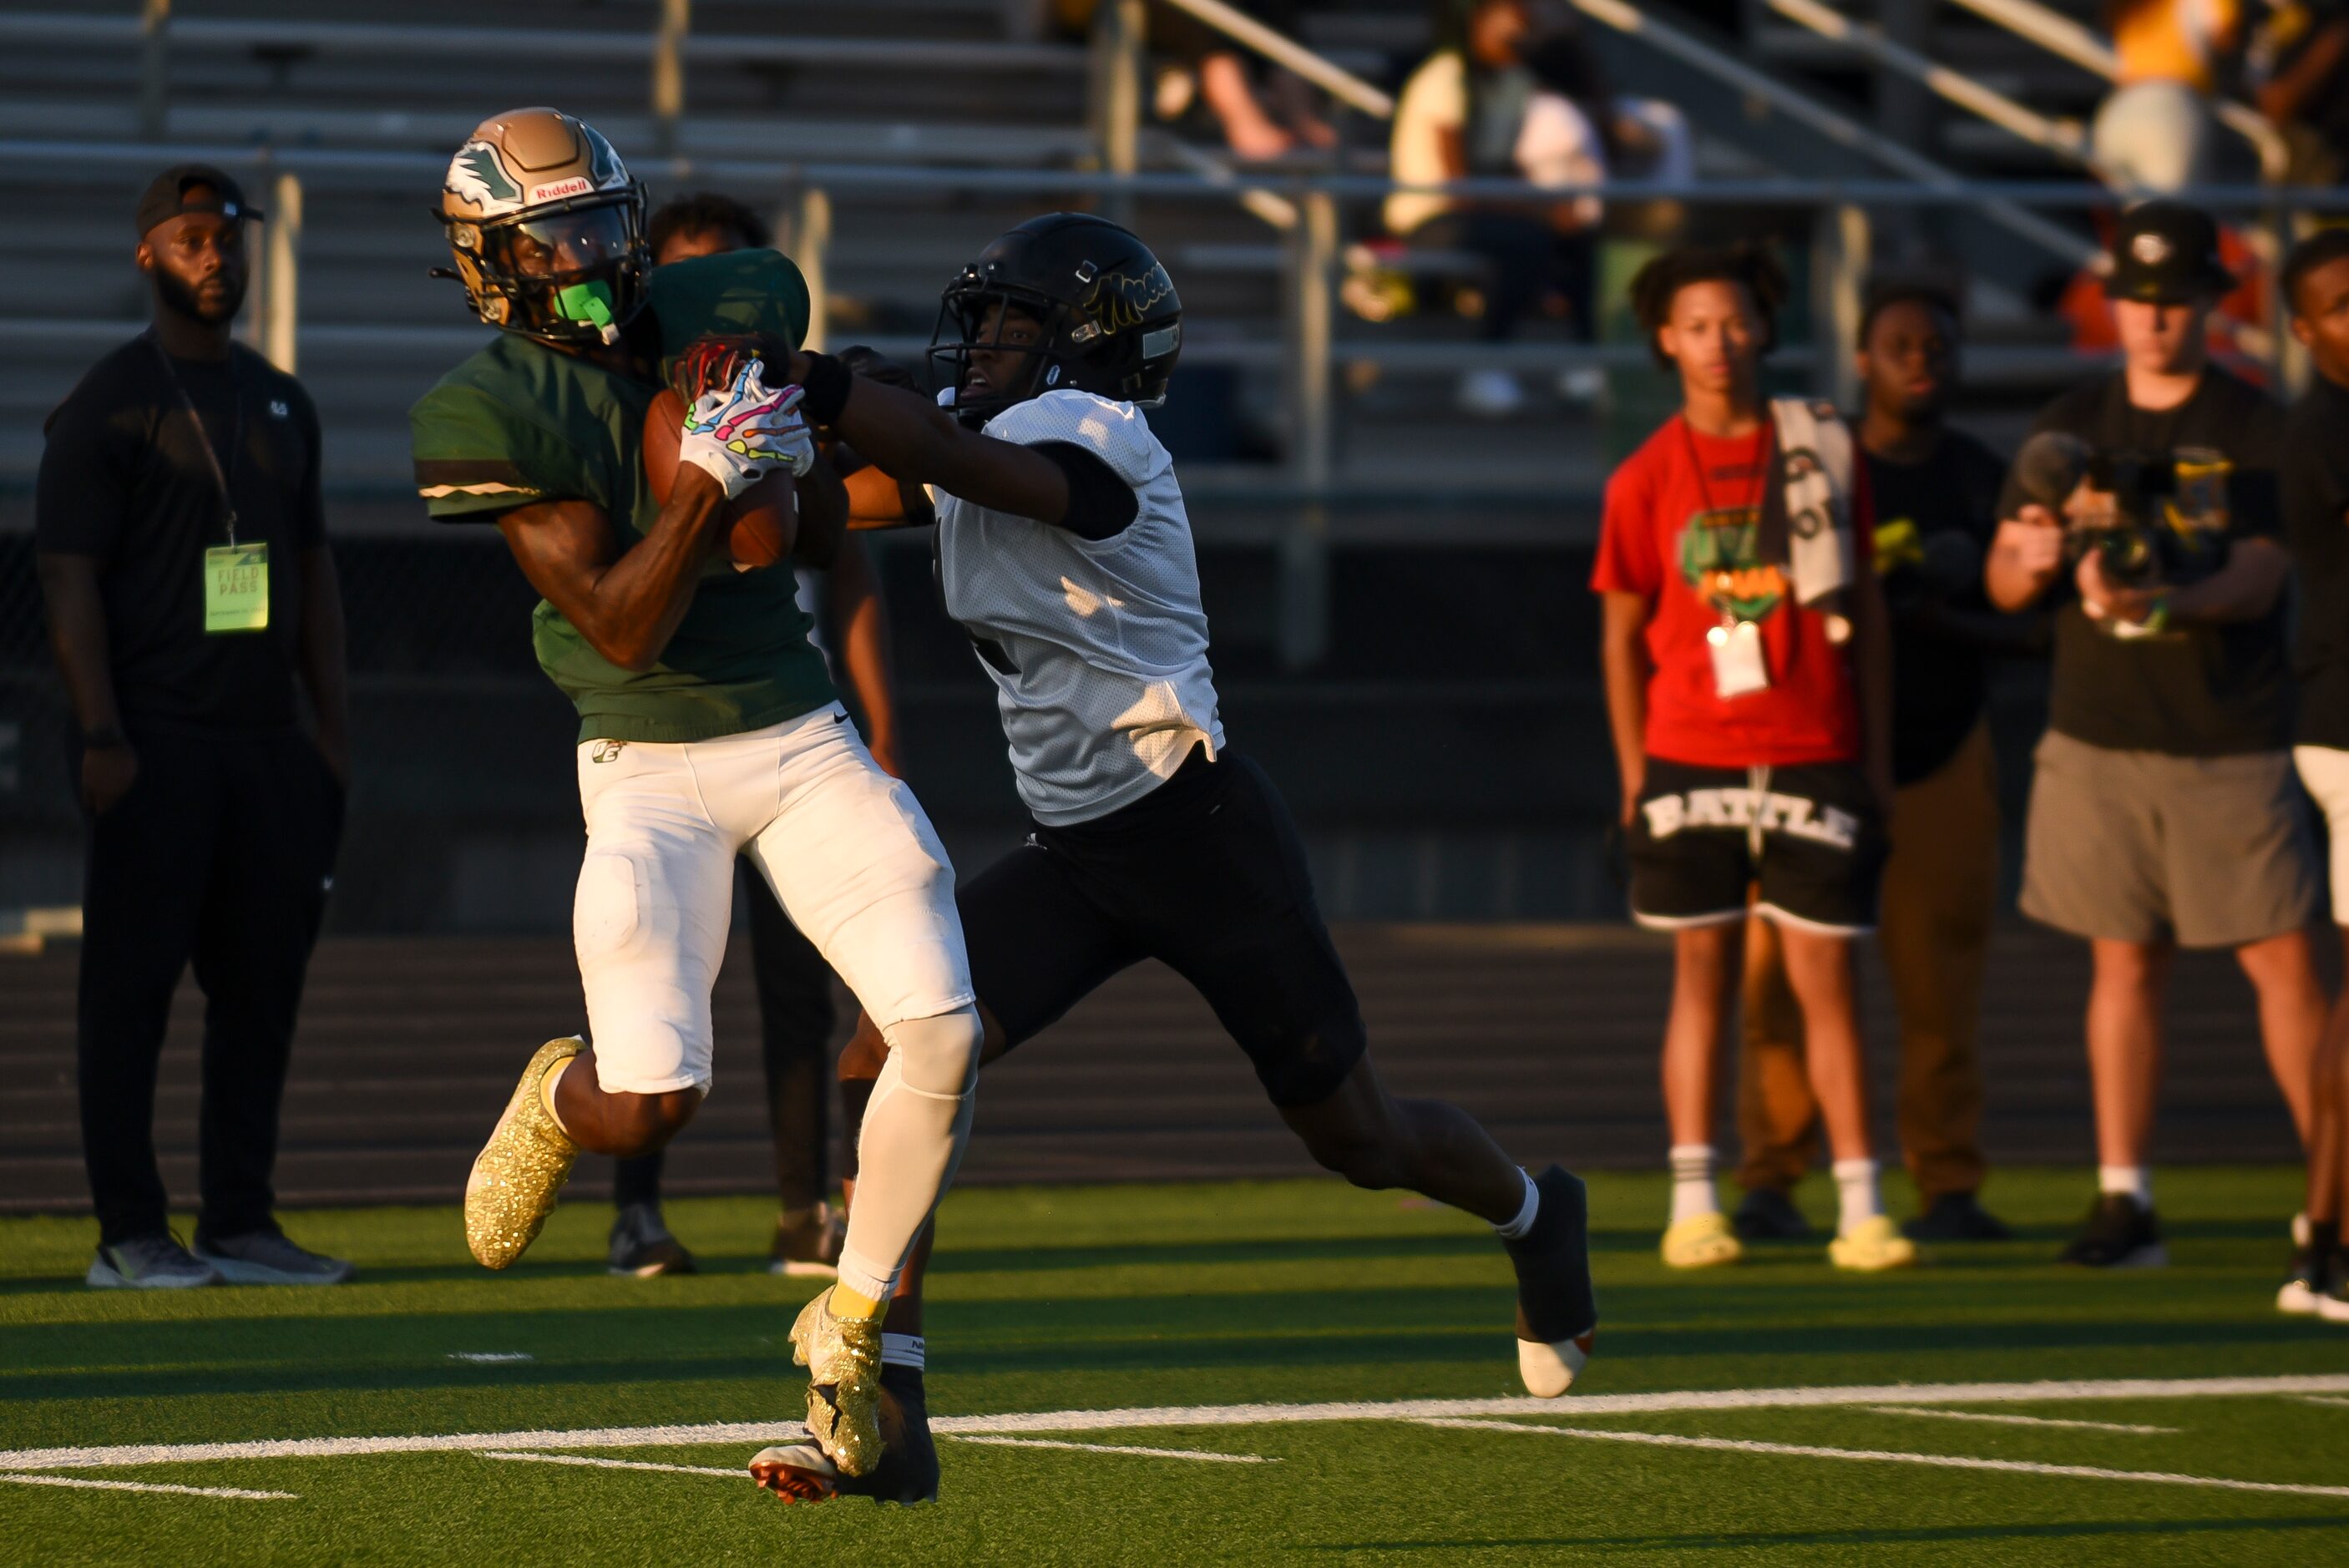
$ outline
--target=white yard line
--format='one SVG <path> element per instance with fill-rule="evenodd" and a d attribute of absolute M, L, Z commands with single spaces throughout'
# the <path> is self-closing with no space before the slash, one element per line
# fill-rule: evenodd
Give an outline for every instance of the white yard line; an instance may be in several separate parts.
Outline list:
<path fill-rule="evenodd" d="M 1255 1464 L 1279 1462 L 1278 1459 L 1265 1456 L 1123 1445 L 1089 1443 L 1053 1439 L 965 1433 L 950 1435 L 961 1441 L 982 1445 L 1064 1449 L 1200 1461 Z"/>
<path fill-rule="evenodd" d="M 2299 1402 L 2313 1405 L 2339 1408 L 2349 1408 L 2349 1398 L 2324 1395 L 2300 1394 L 2289 1396 Z"/>
<path fill-rule="evenodd" d="M 0 1473 L 0 1482 L 57 1487 L 171 1494 L 243 1500 L 298 1500 L 298 1494 L 278 1491 L 222 1488 L 209 1488 L 151 1482 L 144 1483 L 41 1474 Z"/>
<path fill-rule="evenodd" d="M 2181 1429 L 2161 1426 L 1910 1407 L 1894 1404 L 1862 1407 L 1871 1412 L 2030 1427 L 2085 1429 L 2139 1435 L 2176 1435 Z"/>
<path fill-rule="evenodd" d="M 1663 1447 L 1807 1458 L 1897 1463 L 2064 1478 L 2122 1480 L 2267 1493 L 2349 1498 L 2349 1486 L 2258 1481 L 2189 1475 L 1957 1456 L 1929 1455 L 1890 1450 L 1856 1449 L 1750 1440 L 1537 1425 L 1499 1420 L 1423 1418 L 1417 1424 L 1439 1428 L 1528 1433 Z"/>
<path fill-rule="evenodd" d="M 747 1466 L 726 1468 L 689 1466 L 644 1461 L 614 1460 L 568 1454 L 521 1451 L 486 1450 L 481 1456 L 490 1460 L 533 1462 L 596 1468 L 693 1474 L 742 1480 L 750 1479 Z"/>
<path fill-rule="evenodd" d="M 2349 1375 L 1857 1386 L 1581 1396 L 1557 1400 L 1529 1398 L 1163 1407 L 943 1417 L 931 1423 L 937 1435 L 1053 1434 L 1172 1428 L 1221 1428 L 1309 1422 L 1384 1421 L 1496 1416 L 1591 1416 L 1880 1405 L 2073 1404 L 2086 1400 L 2349 1395 Z M 796 1436 L 796 1423 L 779 1421 L 467 1433 L 283 1439 L 222 1442 L 33 1449 L 0 1451 L 0 1470 L 59 1470 L 246 1459 L 327 1458 L 392 1453 L 688 1446 L 728 1443 L 766 1444 Z"/>
<path fill-rule="evenodd" d="M 520 1352 L 450 1352 L 448 1358 L 475 1364 L 509 1364 L 530 1363 L 535 1358 L 529 1353 Z"/>

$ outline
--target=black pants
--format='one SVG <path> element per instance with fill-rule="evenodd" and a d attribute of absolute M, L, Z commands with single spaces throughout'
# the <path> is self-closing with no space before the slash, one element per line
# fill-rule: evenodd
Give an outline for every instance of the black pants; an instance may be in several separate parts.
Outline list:
<path fill-rule="evenodd" d="M 1314 1104 L 1335 1091 L 1365 1053 L 1366 1037 L 1353 990 L 1318 909 L 1301 839 L 1277 789 L 1250 758 L 1228 750 L 1210 763 L 1203 748 L 1195 749 L 1172 778 L 1139 800 L 1089 822 L 1056 828 L 1036 823 L 1027 844 L 994 863 L 957 892 L 975 991 L 1014 1047 L 1044 1029 L 1115 974 L 1148 957 L 1162 961 L 1194 985 L 1249 1057 L 1272 1103 L 1286 1108 Z"/>
<path fill-rule="evenodd" d="M 824 1198 L 829 1132 L 829 1047 L 836 1021 L 832 971 L 808 939 L 791 923 L 761 873 L 744 861 L 741 877 L 747 902 L 778 1192 L 785 1208 L 803 1208 Z M 614 1196 L 618 1204 L 658 1203 L 664 1153 L 657 1151 L 616 1161 Z"/>
<path fill-rule="evenodd" d="M 297 1010 L 340 836 L 343 799 L 313 744 L 297 733 L 259 736 L 133 731 L 140 769 L 129 793 L 91 823 L 85 885 L 77 1056 L 84 1152 L 103 1244 L 165 1230 L 168 1201 L 156 1158 L 152 1127 L 158 1065 L 173 993 L 190 963 L 207 1000 L 202 1060 L 199 1238 L 229 1238 L 270 1227 L 280 1105 Z"/>

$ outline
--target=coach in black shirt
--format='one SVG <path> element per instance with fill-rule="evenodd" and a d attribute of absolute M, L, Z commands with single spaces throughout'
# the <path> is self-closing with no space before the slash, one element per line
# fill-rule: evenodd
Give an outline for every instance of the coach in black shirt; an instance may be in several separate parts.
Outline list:
<path fill-rule="evenodd" d="M 2316 375 L 2289 418 L 2282 469 L 2284 521 L 2302 588 L 2295 662 L 2301 693 L 2293 756 L 2301 779 L 2329 824 L 2333 913 L 2349 952 L 2349 230 L 2328 229 L 2300 243 L 2287 259 L 2280 283 L 2296 337 L 2309 351 Z M 2349 1213 L 2349 990 L 2333 1009 L 2317 1075 L 2306 1212 L 2312 1223 L 2277 1301 L 2283 1310 L 2349 1318 L 2349 1256 L 2341 1250 L 2343 1218 Z"/>
<path fill-rule="evenodd" d="M 153 1288 L 218 1283 L 337 1283 L 350 1265 L 298 1249 L 275 1226 L 272 1181 L 279 1108 L 296 1009 L 331 872 L 347 771 L 342 610 L 321 523 L 318 420 L 301 386 L 229 338 L 248 276 L 244 232 L 258 214 L 220 170 L 184 164 L 160 174 L 140 200 L 137 261 L 153 290 L 152 327 L 98 362 L 49 418 L 36 497 L 36 551 L 54 649 L 80 727 L 79 791 L 89 821 L 77 1060 L 85 1153 L 100 1233 L 89 1284 Z M 207 997 L 201 1120 L 201 1201 L 192 1256 L 171 1233 L 151 1131 L 157 1067 L 172 994 L 190 964 Z M 316 736 L 297 726 L 296 679 L 309 690 Z"/>
<path fill-rule="evenodd" d="M 2209 311 L 2233 281 L 2219 262 L 2217 229 L 2207 215 L 2178 203 L 2148 201 L 2121 214 L 2107 283 L 2125 366 L 2061 397 L 2044 413 L 2011 473 L 1985 581 L 1993 602 L 2013 610 L 2052 593 L 2058 602 L 2049 729 L 2039 746 L 2027 829 L 2022 910 L 2033 918 L 2091 941 L 2095 980 L 2086 1019 L 2099 1146 L 2099 1199 L 2065 1259 L 2095 1267 L 2159 1263 L 2166 1257 L 2153 1211 L 2147 1156 L 2161 1053 L 2161 1001 L 2175 947 L 2230 947 L 2254 986 L 2269 1062 L 2305 1137 L 2312 1069 L 2326 1012 L 2307 926 L 2315 902 L 2313 870 L 2289 757 L 2282 592 L 2288 575 L 2276 481 L 2283 419 L 2267 396 L 2209 362 Z M 2142 575 L 2090 539 L 2159 542 Z M 2042 432 L 2059 432 L 2109 459 L 2078 470 Z M 2081 525 L 2136 518 L 2138 528 L 2084 533 Z"/>

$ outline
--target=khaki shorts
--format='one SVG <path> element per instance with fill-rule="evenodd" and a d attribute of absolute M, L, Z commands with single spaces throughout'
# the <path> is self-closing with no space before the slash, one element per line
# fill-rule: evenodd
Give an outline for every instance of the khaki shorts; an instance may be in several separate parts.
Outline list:
<path fill-rule="evenodd" d="M 2282 750 L 2209 758 L 2103 748 L 2050 730 L 2037 748 L 2027 824 L 2022 911 L 2033 919 L 2081 937 L 2140 942 L 2172 940 L 2188 948 L 2236 948 L 2306 926 L 2317 904 L 2313 854 L 2290 755 Z"/>

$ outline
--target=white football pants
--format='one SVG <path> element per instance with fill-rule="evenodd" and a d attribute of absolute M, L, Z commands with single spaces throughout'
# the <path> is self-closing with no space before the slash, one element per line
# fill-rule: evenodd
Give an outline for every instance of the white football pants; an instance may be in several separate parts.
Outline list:
<path fill-rule="evenodd" d="M 587 838 L 574 906 L 574 937 L 599 1083 L 606 1092 L 659 1093 L 711 1084 L 710 994 L 730 930 L 736 856 L 747 851 L 761 867 L 786 913 L 846 984 L 894 1047 L 887 1095 L 876 1090 L 861 1138 L 858 1199 L 846 1245 L 843 1277 L 868 1295 L 885 1297 L 914 1239 L 952 1175 L 968 1130 L 980 1032 L 947 856 L 909 788 L 881 771 L 837 703 L 810 715 L 757 731 L 693 743 L 591 741 L 578 747 L 577 766 Z"/>

